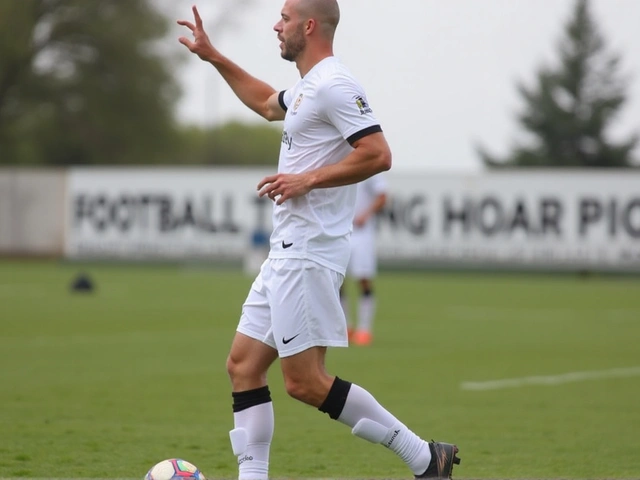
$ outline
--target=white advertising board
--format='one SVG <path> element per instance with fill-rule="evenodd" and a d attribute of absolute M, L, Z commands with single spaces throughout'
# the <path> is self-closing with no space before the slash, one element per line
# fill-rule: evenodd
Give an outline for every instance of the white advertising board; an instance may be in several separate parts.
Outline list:
<path fill-rule="evenodd" d="M 559 171 L 502 172 L 467 175 L 406 174 L 389 172 L 390 201 L 378 220 L 378 252 L 381 263 L 469 266 L 620 270 L 640 270 L 640 174 L 630 171 Z M 269 201 L 257 199 L 256 188 L 258 181 L 274 171 L 258 169 L 86 169 L 71 169 L 68 181 L 66 253 L 69 258 L 175 259 L 205 258 L 218 259 L 239 259 L 243 257 L 254 234 L 271 230 L 271 207 Z"/>
<path fill-rule="evenodd" d="M 538 268 L 603 269 L 627 269 L 640 270 L 640 174 L 635 172 L 621 173 L 582 171 L 517 171 L 455 176 L 389 175 L 392 194 L 391 204 L 380 220 L 379 239 L 381 257 L 412 261 L 421 260 L 433 263 L 494 266 L 517 265 Z"/>
<path fill-rule="evenodd" d="M 211 169 L 71 169 L 68 182 L 66 255 L 72 258 L 175 259 L 192 258 L 240 258 L 250 243 L 252 233 L 259 228 L 269 232 L 271 228 L 271 201 L 258 199 L 256 187 L 260 179 L 274 171 Z"/>

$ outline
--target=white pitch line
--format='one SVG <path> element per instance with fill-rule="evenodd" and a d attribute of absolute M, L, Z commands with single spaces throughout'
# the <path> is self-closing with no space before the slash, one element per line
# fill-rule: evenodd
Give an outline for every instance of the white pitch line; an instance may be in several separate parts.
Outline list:
<path fill-rule="evenodd" d="M 582 381 L 602 379 L 640 376 L 640 366 L 625 368 L 618 368 L 606 370 L 593 371 L 571 372 L 557 375 L 545 376 L 533 376 L 477 382 L 462 382 L 459 387 L 463 390 L 469 390 L 480 391 L 513 388 L 531 385 L 540 386 L 551 386 Z"/>

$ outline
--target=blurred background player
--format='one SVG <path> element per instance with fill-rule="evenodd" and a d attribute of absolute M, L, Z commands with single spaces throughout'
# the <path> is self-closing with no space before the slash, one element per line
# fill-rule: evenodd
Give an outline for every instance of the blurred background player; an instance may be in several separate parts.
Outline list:
<path fill-rule="evenodd" d="M 382 173 L 371 177 L 357 184 L 356 211 L 353 222 L 353 231 L 351 237 L 351 255 L 347 270 L 347 277 L 357 280 L 359 295 L 357 305 L 354 325 L 353 317 L 349 311 L 349 303 L 344 284 L 340 291 L 341 302 L 348 324 L 349 338 L 351 342 L 357 345 L 369 345 L 372 340 L 372 328 L 376 307 L 376 302 L 373 290 L 373 281 L 377 272 L 376 239 L 376 220 L 377 214 L 386 205 L 388 188 L 386 180 Z"/>

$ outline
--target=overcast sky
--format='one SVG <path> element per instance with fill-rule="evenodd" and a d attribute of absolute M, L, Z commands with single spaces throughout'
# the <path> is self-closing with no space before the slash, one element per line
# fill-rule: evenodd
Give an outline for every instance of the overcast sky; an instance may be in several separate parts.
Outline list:
<path fill-rule="evenodd" d="M 394 170 L 431 169 L 442 171 L 474 171 L 482 168 L 474 146 L 480 143 L 493 153 L 503 156 L 522 133 L 514 117 L 522 104 L 515 87 L 518 80 L 531 84 L 540 65 L 557 61 L 557 44 L 574 9 L 575 0 L 341 0 L 342 17 L 333 51 L 349 67 L 365 88 L 369 102 L 380 121 L 394 153 Z M 167 12 L 177 18 L 191 19 L 191 5 L 197 5 L 214 41 L 222 52 L 248 71 L 280 90 L 290 87 L 299 79 L 295 65 L 281 59 L 273 26 L 278 20 L 283 0 L 171 0 Z M 640 130 L 640 0 L 591 0 L 592 10 L 610 49 L 623 55 L 622 73 L 630 76 L 629 99 L 611 134 L 619 136 Z M 234 119 L 257 122 L 263 121 L 241 104 L 211 66 L 192 56 L 184 64 L 175 66 L 184 93 L 179 106 L 179 116 L 183 121 L 208 125 Z M 220 24 L 221 12 L 233 12 L 232 21 Z M 184 29 L 176 25 L 174 42 Z"/>

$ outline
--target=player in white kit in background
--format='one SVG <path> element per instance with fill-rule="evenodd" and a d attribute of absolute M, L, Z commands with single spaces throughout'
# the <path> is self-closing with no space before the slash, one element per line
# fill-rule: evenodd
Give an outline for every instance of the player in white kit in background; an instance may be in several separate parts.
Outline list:
<path fill-rule="evenodd" d="M 350 343 L 361 346 L 369 345 L 373 339 L 373 323 L 376 311 L 376 297 L 374 293 L 374 279 L 377 274 L 377 257 L 376 246 L 377 224 L 377 215 L 384 207 L 387 201 L 388 184 L 383 174 L 378 174 L 358 183 L 357 188 L 355 214 L 353 222 L 353 229 L 350 241 L 351 252 L 346 278 L 356 279 L 358 291 L 355 314 L 351 316 L 349 299 L 344 284 L 340 291 L 341 303 L 347 320 Z"/>
<path fill-rule="evenodd" d="M 270 451 L 275 422 L 273 405 L 267 382 L 269 368 L 278 358 L 286 391 L 292 398 L 314 407 L 350 428 L 353 435 L 389 449 L 403 461 L 416 478 L 449 478 L 459 449 L 453 444 L 425 441 L 387 410 L 365 388 L 326 372 L 325 358 L 328 347 L 348 347 L 347 327 L 339 296 L 350 253 L 349 238 L 355 211 L 356 184 L 391 167 L 391 153 L 379 123 L 367 101 L 364 90 L 349 71 L 333 54 L 333 41 L 340 15 L 337 0 L 286 0 L 274 29 L 280 44 L 281 57 L 295 63 L 301 78 L 292 87 L 280 92 L 249 74 L 218 51 L 211 43 L 197 10 L 193 6 L 194 22 L 182 20 L 177 22 L 192 31 L 193 39 L 182 37 L 178 40 L 200 58 L 214 66 L 242 102 L 268 121 L 285 121 L 277 173 L 264 178 L 257 185 L 258 195 L 273 200 L 273 230 L 270 240 L 270 251 L 245 300 L 226 365 L 231 384 L 234 427 L 230 433 L 231 447 L 238 461 L 239 480 L 268 480 Z M 405 373 L 407 365 L 398 365 L 398 370 Z M 350 460 L 355 463 L 367 461 L 357 457 Z"/>

